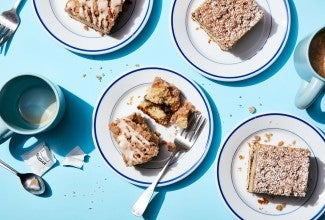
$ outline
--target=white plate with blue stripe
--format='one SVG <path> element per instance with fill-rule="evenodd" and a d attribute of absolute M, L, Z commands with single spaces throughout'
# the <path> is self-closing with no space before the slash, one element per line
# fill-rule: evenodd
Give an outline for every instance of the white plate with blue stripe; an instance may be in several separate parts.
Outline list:
<path fill-rule="evenodd" d="M 264 113 L 248 119 L 238 125 L 226 138 L 223 144 L 218 151 L 215 169 L 215 180 L 221 196 L 226 205 L 233 214 L 239 219 L 277 219 L 281 220 L 294 219 L 318 219 L 325 211 L 325 136 L 320 130 L 301 118 L 289 114 L 281 113 Z M 256 194 L 250 193 L 246 190 L 247 182 L 247 170 L 249 155 L 249 148 L 248 143 L 255 139 L 256 134 L 261 138 L 260 142 L 277 146 L 281 143 L 283 146 L 307 148 L 311 153 L 308 189 L 305 198 L 274 196 L 270 196 L 263 194 Z M 263 203 L 268 200 L 268 203 Z"/>
<path fill-rule="evenodd" d="M 241 39 L 231 51 L 227 52 L 221 50 L 215 42 L 211 41 L 209 36 L 199 26 L 191 17 L 192 12 L 205 1 L 203 0 L 192 0 L 188 1 L 176 0 L 172 4 L 170 26 L 171 24 L 171 32 L 176 46 L 181 55 L 192 67 L 205 76 L 214 80 L 225 81 L 237 81 L 246 79 L 254 76 L 260 73 L 269 67 L 278 58 L 286 44 L 290 30 L 291 18 L 289 4 L 287 0 L 281 0 L 277 1 L 269 0 L 256 0 L 265 13 L 264 18 L 250 31 Z"/>
<path fill-rule="evenodd" d="M 73 19 L 64 11 L 65 5 L 67 1 L 49 0 L 33 0 L 32 2 L 35 13 L 41 25 L 51 37 L 66 48 L 74 52 L 82 54 L 93 55 L 109 53 L 117 50 L 129 44 L 142 30 L 148 21 L 153 5 L 153 0 L 142 1 L 136 0 L 130 0 L 126 10 L 121 13 L 118 21 L 112 30 L 113 34 L 102 36 L 97 32 L 91 29 L 87 29 L 83 24 Z"/>
<path fill-rule="evenodd" d="M 198 167 L 205 157 L 210 147 L 212 139 L 214 126 L 212 113 L 210 105 L 204 93 L 195 82 L 176 72 L 168 69 L 156 67 L 147 67 L 133 70 L 118 77 L 106 88 L 100 97 L 94 109 L 92 129 L 93 139 L 96 146 L 105 163 L 118 175 L 131 183 L 142 186 L 147 186 L 153 182 L 170 155 L 166 148 L 162 146 L 157 157 L 151 161 L 138 166 L 127 167 L 124 163 L 121 155 L 111 133 L 108 129 L 108 124 L 117 118 L 125 117 L 135 112 L 141 113 L 149 122 L 152 129 L 160 133 L 161 140 L 172 142 L 175 136 L 176 130 L 175 126 L 171 126 L 165 127 L 157 124 L 150 118 L 137 109 L 137 105 L 142 101 L 145 94 L 150 85 L 157 76 L 176 86 L 182 91 L 182 95 L 196 107 L 207 120 L 207 122 L 198 139 L 189 151 L 181 155 L 175 160 L 171 164 L 168 171 L 159 182 L 157 186 L 164 186 L 172 184 L 185 178 Z"/>

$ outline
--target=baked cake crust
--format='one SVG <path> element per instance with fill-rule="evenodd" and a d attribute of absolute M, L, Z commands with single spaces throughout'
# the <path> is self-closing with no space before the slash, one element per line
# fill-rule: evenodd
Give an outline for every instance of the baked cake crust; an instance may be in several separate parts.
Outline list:
<path fill-rule="evenodd" d="M 119 119 L 117 119 L 109 124 L 109 130 L 111 131 L 121 153 L 126 166 L 132 166 L 150 161 L 154 157 L 158 155 L 159 149 L 159 138 L 158 134 L 152 131 L 143 117 L 138 113 L 134 113 L 129 116 Z"/>
<path fill-rule="evenodd" d="M 109 34 L 112 28 L 115 24 L 117 18 L 122 10 L 125 0 L 68 0 L 65 7 L 65 11 L 74 19 L 99 32 L 104 35 Z"/>
<path fill-rule="evenodd" d="M 250 149 L 247 190 L 253 193 L 263 193 L 273 195 L 303 197 L 306 195 L 309 171 L 310 157 L 310 151 L 307 149 L 290 147 L 266 145 L 258 143 L 254 143 L 250 145 Z"/>
<path fill-rule="evenodd" d="M 254 0 L 205 0 L 205 2 L 195 10 L 192 14 L 192 19 L 200 24 L 200 27 L 210 36 L 212 40 L 216 42 L 222 50 L 226 51 L 231 49 L 237 42 L 240 39 L 253 27 L 263 18 L 264 14 L 263 10 L 259 6 Z"/>

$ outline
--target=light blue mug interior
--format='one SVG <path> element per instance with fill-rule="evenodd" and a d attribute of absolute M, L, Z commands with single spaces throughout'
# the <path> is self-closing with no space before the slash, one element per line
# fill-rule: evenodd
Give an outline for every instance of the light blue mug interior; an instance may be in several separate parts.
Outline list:
<path fill-rule="evenodd" d="M 3 120 L 14 132 L 23 133 L 27 133 L 42 129 L 51 124 L 58 114 L 59 103 L 58 105 L 56 94 L 48 83 L 42 79 L 32 75 L 23 75 L 14 78 L 7 82 L 0 92 L 0 115 Z"/>

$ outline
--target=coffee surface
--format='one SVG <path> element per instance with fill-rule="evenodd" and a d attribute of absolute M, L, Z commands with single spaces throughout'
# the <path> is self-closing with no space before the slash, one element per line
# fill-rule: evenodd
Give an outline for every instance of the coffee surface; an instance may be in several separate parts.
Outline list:
<path fill-rule="evenodd" d="M 310 44 L 309 53 L 310 62 L 315 71 L 322 77 L 325 78 L 325 31 L 323 31 L 315 36 Z"/>

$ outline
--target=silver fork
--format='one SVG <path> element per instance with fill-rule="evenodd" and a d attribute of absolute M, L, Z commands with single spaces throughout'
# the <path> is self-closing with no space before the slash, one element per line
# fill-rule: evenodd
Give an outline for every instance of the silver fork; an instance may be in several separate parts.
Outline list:
<path fill-rule="evenodd" d="M 17 13 L 17 9 L 19 6 L 22 0 L 17 0 L 14 5 L 10 10 L 2 12 L 0 15 L 0 47 L 8 40 L 11 38 L 17 29 L 20 23 L 20 19 Z"/>
<path fill-rule="evenodd" d="M 197 139 L 201 131 L 204 126 L 206 119 L 202 115 L 194 114 L 190 119 L 189 124 L 187 129 L 183 129 L 179 135 L 178 133 L 174 141 L 175 149 L 168 160 L 165 165 L 159 173 L 154 182 L 152 182 L 150 186 L 145 190 L 132 207 L 131 211 L 134 215 L 138 216 L 142 216 L 148 205 L 150 201 L 153 194 L 155 188 L 160 180 L 167 170 L 168 166 L 177 153 L 190 150 L 193 145 Z"/>

